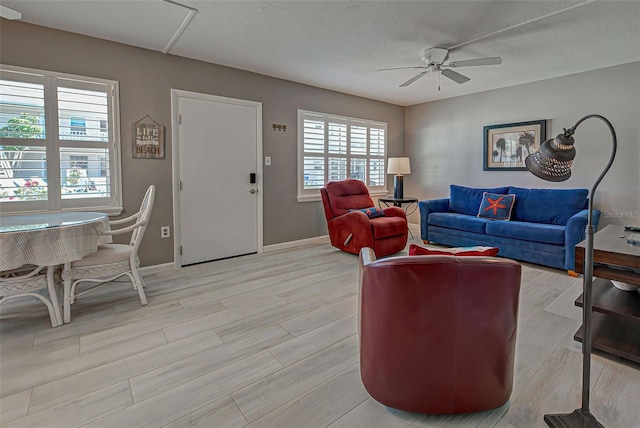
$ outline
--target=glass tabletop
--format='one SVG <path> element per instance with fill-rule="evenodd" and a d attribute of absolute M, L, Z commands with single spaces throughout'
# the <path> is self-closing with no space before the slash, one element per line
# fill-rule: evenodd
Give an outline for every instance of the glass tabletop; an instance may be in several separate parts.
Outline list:
<path fill-rule="evenodd" d="M 46 213 L 36 214 L 14 215 L 0 216 L 0 233 L 20 232 L 60 227 L 64 227 L 96 222 L 106 219 L 108 214 L 96 212 L 60 212 L 58 213 Z"/>
<path fill-rule="evenodd" d="M 400 203 L 406 203 L 417 202 L 418 200 L 417 198 L 413 197 L 406 197 L 400 198 L 388 197 L 384 196 L 386 197 L 381 197 L 380 196 L 379 201 L 383 202 Z"/>

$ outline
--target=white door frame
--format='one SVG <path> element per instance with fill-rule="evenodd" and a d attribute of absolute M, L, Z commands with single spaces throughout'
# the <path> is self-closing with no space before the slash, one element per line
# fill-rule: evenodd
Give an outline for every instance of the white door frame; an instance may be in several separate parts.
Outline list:
<path fill-rule="evenodd" d="M 256 108 L 256 148 L 257 204 L 257 253 L 263 253 L 263 181 L 262 158 L 262 103 L 254 101 L 244 100 L 194 92 L 171 88 L 172 152 L 173 202 L 174 232 L 174 269 L 180 269 L 182 265 L 182 257 L 180 249 L 182 235 L 181 226 L 180 161 L 179 120 L 179 98 L 190 98 L 199 100 L 226 103 Z"/>

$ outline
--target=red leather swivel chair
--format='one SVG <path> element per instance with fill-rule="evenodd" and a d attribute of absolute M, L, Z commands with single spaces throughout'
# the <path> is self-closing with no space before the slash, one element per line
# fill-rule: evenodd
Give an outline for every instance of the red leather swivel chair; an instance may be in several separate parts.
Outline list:
<path fill-rule="evenodd" d="M 374 207 L 374 203 L 370 196 L 365 184 L 359 180 L 350 179 L 341 181 L 332 181 L 326 184 L 325 188 L 321 189 L 321 193 L 331 244 L 338 249 L 357 255 L 361 249 L 365 247 L 373 248 L 375 254 L 379 257 L 399 252 L 405 248 L 408 237 L 408 225 L 404 210 L 397 207 L 389 207 L 384 209 L 385 216 L 370 218 L 358 209 Z"/>
<path fill-rule="evenodd" d="M 512 391 L 521 269 L 520 265 L 512 260 L 489 257 L 411 256 L 391 258 L 377 261 L 371 249 L 367 247 L 360 252 L 360 298 L 359 321 L 361 378 L 366 389 L 373 398 L 387 406 L 406 411 L 431 414 L 451 414 L 477 412 L 498 408 L 508 401 Z"/>

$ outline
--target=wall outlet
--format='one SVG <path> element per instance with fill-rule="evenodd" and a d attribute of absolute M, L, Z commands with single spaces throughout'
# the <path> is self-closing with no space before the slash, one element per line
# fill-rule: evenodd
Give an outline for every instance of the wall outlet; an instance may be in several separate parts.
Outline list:
<path fill-rule="evenodd" d="M 161 238 L 168 238 L 171 236 L 170 233 L 170 226 L 163 226 L 165 227 L 161 227 Z"/>

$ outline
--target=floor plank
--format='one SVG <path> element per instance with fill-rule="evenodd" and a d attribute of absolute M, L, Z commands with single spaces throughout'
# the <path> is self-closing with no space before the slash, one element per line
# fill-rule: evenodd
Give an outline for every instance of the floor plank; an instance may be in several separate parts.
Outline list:
<path fill-rule="evenodd" d="M 320 384 L 323 380 L 331 377 L 357 363 L 357 337 L 354 335 L 305 359 L 300 361 L 231 394 L 248 421 L 253 421 Z"/>
<path fill-rule="evenodd" d="M 221 427 L 228 428 L 240 428 L 246 426 L 247 422 L 240 410 L 230 396 L 225 396 L 224 398 L 202 407 L 164 426 L 163 428 L 182 428 L 186 427 L 203 428 Z"/>
<path fill-rule="evenodd" d="M 84 395 L 75 400 L 69 401 L 50 408 L 45 411 L 31 414 L 31 412 L 25 417 L 3 425 L 4 428 L 21 427 L 50 427 L 50 428 L 71 426 L 70 420 L 75 427 L 92 421 L 115 410 L 131 405 L 132 401 L 129 386 L 127 380 L 117 384 L 90 394 Z"/>
<path fill-rule="evenodd" d="M 301 335 L 268 349 L 280 362 L 286 366 L 312 355 L 348 337 L 357 333 L 357 319 L 355 313 L 342 318 Z"/>
<path fill-rule="evenodd" d="M 192 412 L 193 408 L 200 408 L 207 404 L 225 397 L 234 391 L 265 377 L 279 370 L 282 366 L 266 351 L 261 351 L 248 358 L 240 360 L 167 391 L 113 413 L 88 425 L 90 427 L 156 427 L 179 419 Z"/>
<path fill-rule="evenodd" d="M 181 359 L 173 358 L 173 362 L 130 377 L 130 381 L 134 402 L 140 402 L 151 397 L 216 370 L 235 361 L 248 357 L 273 345 L 282 342 L 292 336 L 279 326 L 273 326 L 257 332 L 250 336 L 231 342 L 222 343 Z"/>
<path fill-rule="evenodd" d="M 327 426 L 367 399 L 368 395 L 360 381 L 359 367 L 356 365 L 315 388 L 298 400 L 285 404 L 247 426 L 253 428 L 266 427 L 296 428 L 305 426 L 322 427 Z"/>
<path fill-rule="evenodd" d="M 31 398 L 30 411 L 38 411 L 66 401 L 77 399 L 82 396 L 124 380 L 131 382 L 131 378 L 158 367 L 162 367 L 170 363 L 221 343 L 219 339 L 211 330 L 176 342 L 172 342 L 141 353 L 135 354 L 89 370 L 35 387 Z"/>

